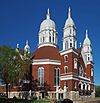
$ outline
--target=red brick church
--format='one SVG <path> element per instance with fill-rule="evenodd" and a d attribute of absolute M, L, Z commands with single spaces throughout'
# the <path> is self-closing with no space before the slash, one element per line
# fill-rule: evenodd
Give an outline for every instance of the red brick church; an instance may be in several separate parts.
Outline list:
<path fill-rule="evenodd" d="M 55 22 L 51 19 L 49 11 L 49 8 L 46 17 L 46 19 L 41 23 L 40 28 L 38 35 L 38 47 L 36 51 L 32 53 L 32 75 L 34 78 L 39 80 L 39 85 L 42 86 L 43 86 L 44 82 L 46 82 L 50 85 L 50 89 L 49 94 L 50 98 L 68 98 L 73 99 L 78 98 L 82 95 L 91 97 L 95 97 L 94 78 L 94 70 L 93 55 L 92 51 L 91 42 L 88 36 L 88 32 L 86 29 L 86 36 L 84 40 L 82 46 L 81 43 L 79 49 L 77 46 L 77 42 L 76 27 L 74 22 L 71 16 L 71 11 L 69 7 L 68 16 L 63 29 L 63 37 L 59 40 L 61 40 L 63 45 L 63 49 L 60 51 L 58 47 L 58 32 L 56 31 L 56 27 Z"/>
<path fill-rule="evenodd" d="M 36 51 L 32 53 L 32 74 L 33 78 L 38 80 L 39 82 L 39 87 L 44 86 L 45 81 L 50 87 L 50 89 L 48 92 L 48 97 L 51 98 L 61 99 L 62 98 L 79 99 L 81 96 L 94 98 L 95 97 L 94 78 L 94 70 L 93 55 L 92 51 L 91 42 L 88 35 L 88 31 L 86 29 L 86 36 L 82 45 L 81 43 L 79 49 L 77 46 L 77 42 L 76 27 L 71 15 L 71 11 L 69 7 L 68 15 L 68 19 L 67 17 L 63 30 L 63 36 L 60 40 L 62 41 L 62 50 L 59 50 L 58 45 L 58 32 L 56 31 L 56 27 L 55 22 L 51 19 L 49 9 L 48 10 L 46 17 L 46 19 L 41 23 L 40 28 L 38 35 L 38 47 Z M 29 53 L 30 52 L 30 48 L 27 40 L 24 50 Z M 37 91 L 38 96 L 40 92 L 41 91 Z M 18 44 L 17 47 L 18 49 Z"/>

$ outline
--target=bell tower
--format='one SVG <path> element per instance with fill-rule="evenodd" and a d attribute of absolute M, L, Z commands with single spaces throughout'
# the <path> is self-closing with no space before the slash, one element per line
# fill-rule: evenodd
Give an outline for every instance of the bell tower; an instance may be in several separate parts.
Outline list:
<path fill-rule="evenodd" d="M 68 19 L 66 20 L 63 32 L 63 50 L 66 50 L 72 48 L 77 48 L 76 34 L 76 28 L 74 22 L 71 17 L 71 11 L 69 7 L 68 14 Z"/>

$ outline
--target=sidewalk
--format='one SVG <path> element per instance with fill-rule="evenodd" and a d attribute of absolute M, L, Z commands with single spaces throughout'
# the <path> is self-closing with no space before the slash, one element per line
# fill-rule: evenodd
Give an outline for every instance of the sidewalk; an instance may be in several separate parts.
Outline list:
<path fill-rule="evenodd" d="M 84 101 L 81 100 L 77 101 L 73 101 L 73 103 L 100 103 L 100 98 L 94 98 L 95 99 L 82 100 Z"/>

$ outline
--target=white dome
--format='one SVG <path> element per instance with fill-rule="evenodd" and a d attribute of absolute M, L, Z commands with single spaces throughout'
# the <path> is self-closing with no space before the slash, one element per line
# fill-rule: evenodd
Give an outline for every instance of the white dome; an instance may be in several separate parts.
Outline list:
<path fill-rule="evenodd" d="M 30 46 L 29 45 L 25 45 L 24 50 L 30 49 Z"/>
<path fill-rule="evenodd" d="M 68 25 L 72 26 L 75 26 L 74 22 L 71 17 L 70 7 L 68 13 L 68 18 L 65 23 L 65 27 L 70 26 Z"/>
<path fill-rule="evenodd" d="M 28 45 L 28 41 L 27 39 L 26 44 L 24 48 L 25 52 L 28 52 L 29 54 L 30 50 L 30 46 Z"/>
<path fill-rule="evenodd" d="M 73 26 L 74 24 L 73 20 L 71 19 L 73 18 L 68 18 L 65 23 L 65 27 L 70 25 Z"/>
<path fill-rule="evenodd" d="M 84 42 L 82 43 L 85 45 L 90 45 L 91 43 L 89 38 L 85 38 Z"/>
<path fill-rule="evenodd" d="M 50 19 L 50 15 L 49 10 L 48 8 L 47 16 L 45 20 L 41 23 L 40 27 L 40 31 L 46 29 L 46 28 L 55 29 L 55 25 L 54 21 Z"/>
<path fill-rule="evenodd" d="M 47 19 L 43 21 L 40 26 L 40 30 L 43 30 L 47 28 L 47 27 L 50 28 L 55 29 L 55 25 L 54 21 L 51 20 L 51 19 Z"/>
<path fill-rule="evenodd" d="M 86 37 L 83 43 L 83 45 L 91 45 L 90 38 L 89 40 L 87 29 L 86 31 Z"/>

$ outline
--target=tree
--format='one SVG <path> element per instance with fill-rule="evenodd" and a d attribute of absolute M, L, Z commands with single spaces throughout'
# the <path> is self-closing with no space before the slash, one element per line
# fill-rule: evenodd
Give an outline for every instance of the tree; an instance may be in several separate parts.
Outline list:
<path fill-rule="evenodd" d="M 18 66 L 15 66 L 15 61 L 14 60 L 17 55 L 18 57 L 18 53 L 14 51 L 16 50 L 13 49 L 9 46 L 1 46 L 0 49 L 0 65 L 1 77 L 3 81 L 6 85 L 6 95 L 8 98 L 8 85 L 11 81 L 11 80 L 15 78 L 12 78 L 16 75 L 14 74 L 17 74 L 17 71 L 14 69 Z"/>
<path fill-rule="evenodd" d="M 95 86 L 95 90 L 96 94 L 95 93 L 96 97 L 100 97 L 100 86 Z"/>
<path fill-rule="evenodd" d="M 22 81 L 22 79 L 27 79 L 29 71 L 30 59 L 29 59 L 26 57 L 31 55 L 22 56 L 24 55 L 20 54 L 20 50 L 19 52 L 14 51 L 16 50 L 14 49 L 9 46 L 1 46 L 0 49 L 0 69 L 1 77 L 3 81 L 6 85 L 6 95 L 8 98 L 8 84 L 14 83 L 12 84 L 17 85 L 18 85 L 19 81 Z"/>

